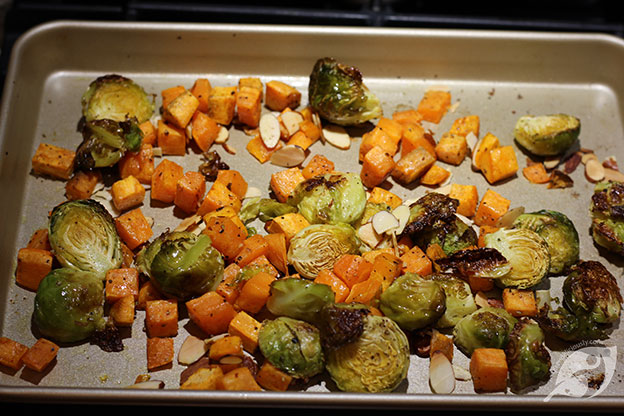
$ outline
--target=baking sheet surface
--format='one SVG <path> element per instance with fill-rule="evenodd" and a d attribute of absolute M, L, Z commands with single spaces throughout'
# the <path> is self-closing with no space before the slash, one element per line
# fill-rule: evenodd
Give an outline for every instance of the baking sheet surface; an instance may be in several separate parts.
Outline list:
<path fill-rule="evenodd" d="M 22 46 L 23 54 L 14 56 L 14 69 L 6 85 L 24 86 L 32 76 L 32 90 L 26 92 L 28 103 L 15 86 L 4 98 L 1 175 L 3 193 L 17 196 L 1 212 L 4 235 L 0 236 L 3 254 L 0 290 L 2 305 L 1 334 L 30 346 L 36 339 L 30 324 L 33 294 L 13 284 L 17 250 L 25 245 L 34 230 L 46 225 L 47 212 L 64 200 L 64 182 L 31 176 L 29 161 L 39 143 L 44 142 L 74 149 L 82 139 L 76 128 L 81 112 L 80 97 L 90 82 L 98 76 L 115 72 L 131 78 L 159 97 L 160 90 L 176 85 L 191 86 L 197 77 L 207 77 L 215 87 L 236 85 L 241 76 L 259 76 L 263 82 L 277 79 L 295 86 L 303 93 L 302 103 L 306 103 L 308 74 L 320 53 L 360 67 L 367 86 L 381 98 L 386 116 L 397 110 L 416 107 L 426 88 L 447 87 L 452 94 L 453 108 L 438 125 L 428 124 L 437 139 L 457 117 L 473 114 L 480 115 L 482 136 L 489 131 L 499 137 L 502 145 L 514 145 L 521 169 L 525 164 L 525 157 L 513 142 L 513 127 L 518 117 L 527 114 L 567 113 L 578 116 L 582 122 L 580 145 L 594 150 L 601 159 L 611 156 L 624 157 L 621 84 L 609 82 L 609 67 L 599 83 L 586 78 L 587 68 L 578 68 L 578 78 L 567 72 L 561 74 L 561 81 L 553 78 L 544 61 L 528 62 L 516 68 L 517 77 L 507 71 L 496 77 L 485 66 L 496 59 L 480 63 L 435 53 L 436 62 L 424 63 L 422 73 L 411 67 L 427 60 L 423 56 L 402 55 L 392 44 L 409 38 L 422 49 L 433 38 L 451 43 L 454 35 L 431 37 L 416 32 L 380 31 L 374 40 L 370 32 L 347 31 L 336 34 L 337 44 L 317 45 L 312 31 L 274 28 L 191 26 L 196 44 L 163 42 L 161 50 L 155 51 L 149 35 L 174 36 L 175 30 L 165 24 L 159 29 L 117 26 L 108 33 L 105 27 L 68 23 L 48 28 L 57 37 L 87 34 L 83 42 L 89 42 L 89 33 L 98 33 L 98 42 L 104 45 L 104 58 L 92 49 L 93 65 L 84 56 L 63 64 L 42 64 L 43 68 L 19 72 L 31 60 L 28 47 L 41 40 L 36 35 Z M 87 343 L 60 349 L 56 363 L 43 375 L 25 370 L 13 373 L 4 368 L 0 372 L 0 388 L 28 387 L 16 394 L 31 394 L 47 387 L 121 388 L 132 384 L 137 375 L 147 373 L 143 312 L 138 310 L 134 325 L 126 334 L 123 353 L 106 353 Z M 528 212 L 546 208 L 561 211 L 572 219 L 580 234 L 582 259 L 602 261 L 624 287 L 621 259 L 599 252 L 589 237 L 589 203 L 593 185 L 585 179 L 581 168 L 573 173 L 574 187 L 566 189 L 546 189 L 545 185 L 530 185 L 521 175 L 500 185 L 490 186 L 481 175 L 471 171 L 468 159 L 458 167 L 447 166 L 453 173 L 452 182 L 477 185 L 480 196 L 490 187 L 512 201 L 512 207 L 524 207 Z M 609 339 L 600 343 L 552 344 L 553 373 L 549 382 L 524 396 L 527 402 L 548 404 L 549 395 L 559 391 L 561 397 L 590 396 L 595 390 L 565 394 L 556 375 L 572 352 L 592 347 L 594 352 L 615 353 L 616 359 L 599 356 L 607 380 L 593 403 L 606 398 L 620 404 L 624 393 L 624 338 L 618 326 Z M 282 168 L 268 164 L 260 165 L 244 148 L 250 136 L 231 127 L 229 144 L 236 150 L 235 156 L 215 147 L 231 168 L 240 170 L 249 183 L 267 194 L 270 175 Z M 213 50 L 212 40 L 236 39 L 236 36 L 275 42 L 277 56 L 250 55 L 248 64 L 244 64 L 222 44 L 212 59 L 220 61 L 204 70 L 192 61 L 194 52 L 201 63 L 207 60 L 198 44 Z M 429 395 L 427 360 L 414 357 L 407 378 L 391 397 L 422 402 L 441 398 Z M 352 148 L 347 152 L 319 142 L 313 145 L 308 159 L 320 152 L 335 162 L 338 170 L 360 172 L 356 156 L 362 129 L 353 130 Z M 148 192 L 141 210 L 155 219 L 154 235 L 180 223 L 172 208 L 151 205 Z M 119 40 L 119 28 L 131 36 L 128 43 L 144 46 L 145 63 L 111 52 L 111 44 Z M 171 369 L 152 372 L 152 378 L 165 381 L 167 388 L 176 389 L 182 367 L 175 362 Z M 379 37 L 388 45 L 388 57 L 361 57 L 365 42 L 380 42 Z M 466 400 L 482 404 L 492 396 L 475 396 L 470 381 L 458 381 L 455 394 L 467 394 Z M 198 170 L 200 154 L 192 150 L 184 157 L 168 157 L 190 170 Z M 406 189 L 392 183 L 392 191 L 407 200 L 424 194 L 426 187 Z M 312 392 L 337 391 L 329 380 L 320 377 L 307 388 Z M 579 49 L 614 42 L 611 38 L 581 37 Z M 182 315 L 175 343 L 177 350 L 192 326 Z M 500 45 L 493 34 L 474 34 L 474 45 Z M 544 35 L 544 41 L 532 39 L 541 49 L 543 43 L 566 44 L 579 36 L 549 38 Z M 488 73 L 490 78 L 461 77 L 456 65 L 465 64 L 467 74 Z M 563 278 L 552 278 L 540 286 L 558 292 Z M 468 360 L 456 350 L 454 365 L 468 369 Z M 460 32 L 457 42 L 470 46 L 471 32 Z M 294 53 L 289 45 L 284 52 L 278 47 L 291 38 L 298 42 Z M 81 40 L 72 36 L 70 44 L 84 52 Z M 199 399 L 208 402 L 221 396 L 207 392 Z M 18 138 L 16 122 L 29 122 Z M 288 399 L 266 393 L 266 397 L 281 403 Z M 293 53 L 296 58 L 292 66 L 288 64 L 288 54 Z M 377 404 L 388 400 L 388 396 L 380 395 Z M 350 402 L 336 393 L 337 401 Z M 319 403 L 328 399 L 320 395 Z M 477 55 L 488 54 L 478 49 Z M 445 57 L 450 69 L 445 70 Z M 375 404 L 375 396 L 367 398 Z"/>

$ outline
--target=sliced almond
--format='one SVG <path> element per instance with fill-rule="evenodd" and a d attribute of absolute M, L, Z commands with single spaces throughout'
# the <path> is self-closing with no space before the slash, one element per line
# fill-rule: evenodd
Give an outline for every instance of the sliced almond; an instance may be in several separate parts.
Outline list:
<path fill-rule="evenodd" d="M 554 158 L 545 159 L 543 162 L 544 167 L 548 170 L 550 170 L 556 168 L 560 163 L 562 158 L 556 157 Z"/>
<path fill-rule="evenodd" d="M 219 359 L 219 363 L 222 364 L 233 365 L 237 365 L 242 363 L 243 359 L 242 357 L 233 355 L 229 355 L 223 357 Z"/>
<path fill-rule="evenodd" d="M 247 189 L 247 191 L 244 197 L 244 199 L 257 197 L 261 197 L 262 196 L 262 192 L 259 188 L 250 186 Z"/>
<path fill-rule="evenodd" d="M 469 370 L 463 367 L 457 365 L 453 365 L 453 369 L 455 374 L 455 379 L 461 381 L 468 381 L 472 379 L 472 378 L 471 374 Z"/>
<path fill-rule="evenodd" d="M 325 143 L 325 138 L 323 134 L 323 128 L 321 120 L 319 114 L 312 110 L 311 117 L 314 124 L 320 131 L 320 137 L 323 144 Z"/>
<path fill-rule="evenodd" d="M 214 142 L 218 144 L 222 144 L 226 142 L 229 138 L 229 130 L 225 127 L 220 125 L 218 134 Z"/>
<path fill-rule="evenodd" d="M 617 170 L 609 168 L 604 168 L 604 179 L 610 181 L 620 182 L 624 182 L 624 174 L 621 172 Z"/>
<path fill-rule="evenodd" d="M 592 182 L 598 182 L 604 179 L 605 175 L 605 169 L 601 162 L 597 159 L 589 159 L 585 165 L 585 174 L 588 179 Z"/>
<path fill-rule="evenodd" d="M 373 227 L 372 223 L 369 222 L 359 227 L 358 231 L 358 235 L 361 241 L 368 245 L 369 247 L 374 248 L 378 246 L 381 241 L 382 241 L 383 237 L 378 234 Z"/>
<path fill-rule="evenodd" d="M 602 163 L 605 168 L 613 169 L 614 170 L 618 170 L 618 166 L 616 157 L 612 155 L 608 157 Z"/>
<path fill-rule="evenodd" d="M 486 294 L 482 291 L 478 291 L 475 295 L 474 297 L 476 305 L 483 308 L 489 306 L 488 298 Z"/>
<path fill-rule="evenodd" d="M 371 221 L 374 231 L 378 234 L 383 234 L 396 229 L 399 227 L 399 220 L 391 213 L 387 211 L 383 210 L 372 216 Z"/>
<path fill-rule="evenodd" d="M 409 206 L 405 205 L 400 205 L 393 209 L 392 214 L 398 219 L 399 223 L 398 227 L 395 231 L 396 234 L 401 234 L 408 222 L 411 214 Z"/>
<path fill-rule="evenodd" d="M 289 111 L 282 113 L 280 117 L 282 122 L 288 133 L 288 137 L 293 136 L 298 130 L 299 132 L 300 124 L 304 121 L 303 116 L 299 112 L 295 111 Z"/>
<path fill-rule="evenodd" d="M 198 215 L 193 215 L 182 220 L 178 226 L 173 230 L 177 232 L 180 231 L 185 231 L 190 229 L 197 225 L 202 219 L 202 217 Z"/>
<path fill-rule="evenodd" d="M 306 157 L 305 151 L 299 146 L 295 145 L 286 145 L 273 153 L 270 158 L 270 162 L 275 165 L 288 168 L 301 165 L 304 161 Z"/>
<path fill-rule="evenodd" d="M 166 384 L 162 381 L 158 380 L 148 380 L 150 381 L 145 381 L 137 383 L 134 384 L 127 387 L 127 388 L 132 389 L 164 389 L 165 385 Z"/>
<path fill-rule="evenodd" d="M 346 129 L 340 126 L 336 125 L 328 125 L 322 128 L 322 133 L 326 141 L 332 145 L 338 148 L 345 150 L 350 148 L 351 144 L 351 138 Z"/>
<path fill-rule="evenodd" d="M 276 147 L 279 142 L 281 136 L 280 127 L 280 123 L 277 117 L 272 113 L 265 113 L 261 118 L 259 122 L 259 128 L 260 136 L 263 142 L 267 148 L 272 149 Z"/>
<path fill-rule="evenodd" d="M 431 356 L 429 368 L 429 382 L 432 392 L 438 394 L 449 394 L 453 392 L 455 388 L 455 376 L 453 366 L 445 354 L 440 351 L 435 351 Z"/>
<path fill-rule="evenodd" d="M 471 131 L 466 135 L 466 139 L 468 147 L 470 150 L 470 152 L 474 152 L 475 149 L 478 142 L 478 137 Z"/>
<path fill-rule="evenodd" d="M 503 214 L 496 223 L 496 227 L 503 228 L 511 226 L 518 216 L 523 214 L 525 211 L 525 207 L 517 207 L 507 211 L 505 214 Z"/>
<path fill-rule="evenodd" d="M 237 151 L 236 148 L 227 143 L 223 143 L 222 145 L 224 149 L 228 153 L 234 155 L 238 152 Z"/>
<path fill-rule="evenodd" d="M 589 152 L 587 153 L 583 153 L 581 159 L 581 163 L 586 164 L 590 160 L 597 160 L 597 156 L 593 152 Z"/>
<path fill-rule="evenodd" d="M 207 344 L 204 340 L 191 335 L 189 335 L 185 340 L 180 348 L 178 355 L 178 362 L 183 365 L 189 365 L 195 362 L 205 355 L 209 348 Z"/>

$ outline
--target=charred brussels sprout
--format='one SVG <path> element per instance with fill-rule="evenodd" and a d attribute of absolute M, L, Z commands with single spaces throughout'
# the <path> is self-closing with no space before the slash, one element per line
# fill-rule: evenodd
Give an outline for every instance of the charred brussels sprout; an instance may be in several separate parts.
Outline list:
<path fill-rule="evenodd" d="M 429 245 L 434 244 L 439 245 L 447 256 L 470 247 L 476 246 L 478 241 L 478 236 L 474 229 L 466 224 L 459 218 L 459 217 L 455 216 L 448 222 L 440 221 L 437 222 L 414 238 L 416 244 L 425 250 Z"/>
<path fill-rule="evenodd" d="M 512 391 L 517 392 L 527 388 L 547 379 L 550 374 L 551 363 L 550 354 L 544 345 L 545 335 L 538 323 L 530 318 L 522 317 L 515 325 L 509 337 L 509 341 L 505 349 L 508 364 L 509 374 L 509 383 Z"/>
<path fill-rule="evenodd" d="M 463 250 L 460 250 L 446 257 L 442 258 L 436 260 L 436 265 L 443 271 L 450 271 L 459 274 L 465 278 L 474 277 L 496 279 L 504 276 L 511 271 L 511 265 L 503 255 L 497 249 L 486 247 L 480 247 Z"/>
<path fill-rule="evenodd" d="M 448 328 L 453 327 L 464 317 L 475 311 L 477 307 L 469 285 L 467 282 L 451 274 L 436 273 L 428 277 L 439 284 L 443 289 L 445 296 L 445 313 L 436 321 L 435 326 L 439 328 Z"/>
<path fill-rule="evenodd" d="M 598 183 L 595 187 L 590 210 L 592 219 L 591 230 L 594 241 L 600 246 L 610 251 L 618 254 L 624 257 L 624 183 L 609 181 Z"/>
<path fill-rule="evenodd" d="M 327 305 L 333 303 L 335 296 L 333 290 L 327 285 L 313 282 L 305 279 L 293 278 L 285 278 L 274 281 L 271 285 L 270 295 L 266 304 L 268 310 L 273 314 L 279 316 L 285 316 L 316 324 L 321 310 Z"/>
<path fill-rule="evenodd" d="M 378 98 L 365 86 L 360 69 L 342 64 L 331 58 L 326 57 L 320 59 L 316 62 L 310 75 L 308 93 L 310 106 L 323 118 L 332 123 L 340 125 L 355 125 L 360 124 L 383 115 L 382 107 Z"/>
<path fill-rule="evenodd" d="M 185 300 L 198 296 L 215 289 L 222 279 L 224 268 L 224 262 L 220 253 L 212 247 L 210 237 L 204 234 L 196 235 L 190 232 L 165 232 L 140 251 L 137 257 L 137 263 L 140 271 L 148 276 L 156 288 L 164 294 L 181 300 Z"/>
<path fill-rule="evenodd" d="M 297 208 L 285 203 L 282 203 L 269 198 L 254 197 L 245 201 L 239 213 L 239 217 L 243 223 L 247 224 L 259 218 L 262 222 L 268 222 L 276 217 L 297 211 Z"/>
<path fill-rule="evenodd" d="M 277 368 L 296 378 L 308 379 L 324 371 L 325 360 L 320 339 L 319 330 L 313 325 L 307 322 L 286 317 L 279 317 L 273 320 L 268 320 L 263 322 L 258 335 L 258 345 L 264 357 Z"/>
<path fill-rule="evenodd" d="M 318 320 L 318 325 L 321 332 L 321 337 L 324 348 L 329 349 L 333 349 L 354 341 L 358 339 L 364 330 L 364 322 L 365 318 L 370 312 L 369 308 L 365 305 L 357 303 L 332 303 L 324 306 L 320 312 L 320 316 Z"/>
<path fill-rule="evenodd" d="M 519 118 L 515 126 L 514 132 L 515 138 L 518 143 L 532 154 L 540 156 L 551 156 L 563 153 L 567 150 L 574 144 L 578 137 L 580 132 L 580 120 L 576 117 L 564 114 L 554 114 L 552 115 L 532 116 L 528 115 Z"/>
<path fill-rule="evenodd" d="M 513 228 L 525 228 L 533 230 L 543 238 L 547 244 L 550 255 L 550 262 L 549 275 L 557 275 L 566 271 L 579 260 L 579 238 L 578 233 L 574 225 L 567 216 L 559 212 L 548 210 L 543 210 L 532 213 L 521 214 L 513 223 Z"/>
<path fill-rule="evenodd" d="M 53 209 L 49 220 L 49 239 L 52 249 L 62 266 L 73 269 L 81 270 L 93 273 L 103 278 L 108 270 L 120 267 L 123 259 L 121 244 L 112 216 L 99 202 L 90 200 L 82 200 L 66 201 Z"/>
<path fill-rule="evenodd" d="M 410 205 L 410 216 L 403 233 L 412 236 L 416 236 L 429 230 L 438 223 L 444 223 L 449 224 L 455 221 L 457 208 L 459 204 L 458 200 L 451 198 L 446 195 L 434 192 L 430 192 Z"/>
<path fill-rule="evenodd" d="M 347 224 L 313 224 L 301 230 L 291 238 L 287 255 L 288 261 L 302 277 L 314 279 L 321 269 L 332 269 L 336 261 L 344 254 L 355 254 L 359 253 L 360 242 L 354 229 Z"/>
<path fill-rule="evenodd" d="M 392 284 L 381 294 L 379 306 L 384 315 L 392 319 L 403 329 L 409 331 L 423 328 L 434 323 L 443 316 L 446 309 L 445 303 L 446 299 L 445 292 L 439 283 L 433 280 L 427 280 L 414 273 L 407 273 L 394 280 Z"/>
<path fill-rule="evenodd" d="M 353 224 L 362 216 L 366 203 L 366 192 L 358 175 L 351 173 L 333 173 L 313 177 L 297 185 L 288 201 L 289 205 L 296 206 L 299 211 L 311 224 L 334 223 L 342 223 Z"/>
<path fill-rule="evenodd" d="M 389 392 L 395 389 L 406 377 L 410 361 L 410 355 L 408 339 L 399 326 L 390 318 L 368 314 L 364 319 L 364 325 L 362 333 L 356 340 L 345 344 L 337 348 L 328 351 L 326 368 L 339 389 L 348 392 L 366 392 L 370 393 Z"/>
<path fill-rule="evenodd" d="M 532 287 L 538 284 L 547 276 L 550 269 L 550 253 L 546 241 L 537 233 L 527 228 L 518 228 L 510 229 L 502 228 L 485 236 L 485 246 L 496 249 L 507 259 L 511 266 L 511 270 L 506 274 L 496 279 L 496 282 L 505 287 L 513 287 L 522 289 Z"/>
<path fill-rule="evenodd" d="M 100 77 L 91 82 L 88 88 L 83 95 L 81 100 L 82 104 L 82 112 L 87 122 L 95 120 L 108 119 L 120 122 L 134 117 L 141 123 L 151 118 L 154 111 L 154 97 L 147 94 L 143 88 L 130 79 L 116 74 L 111 74 Z"/>
<path fill-rule="evenodd" d="M 100 119 L 87 122 L 82 129 L 83 140 L 76 151 L 76 167 L 81 170 L 88 170 L 98 168 L 110 167 L 117 163 L 127 151 L 135 151 L 139 150 L 143 138 L 143 134 L 136 121 L 136 119 L 132 119 L 120 122 L 108 119 Z"/>
<path fill-rule="evenodd" d="M 104 329 L 106 322 L 104 318 L 104 283 L 100 276 L 84 271 L 66 268 L 61 268 L 51 271 L 41 282 L 36 293 L 34 303 L 33 321 L 35 325 L 43 335 L 59 342 L 75 342 L 85 340 L 97 331 Z"/>
<path fill-rule="evenodd" d="M 453 335 L 455 344 L 466 356 L 471 356 L 474 350 L 478 348 L 505 348 L 508 342 L 510 334 L 517 320 L 503 308 L 489 307 L 483 307 L 468 315 L 461 319 L 456 325 L 453 330 Z"/>

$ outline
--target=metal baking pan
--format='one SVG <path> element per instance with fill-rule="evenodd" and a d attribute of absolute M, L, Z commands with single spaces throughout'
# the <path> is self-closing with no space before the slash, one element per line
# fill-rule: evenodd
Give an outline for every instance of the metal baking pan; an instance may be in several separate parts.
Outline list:
<path fill-rule="evenodd" d="M 0 334 L 30 346 L 36 339 L 30 322 L 33 294 L 14 284 L 17 250 L 25 245 L 34 229 L 45 225 L 49 210 L 64 199 L 64 183 L 32 176 L 30 160 L 40 141 L 74 149 L 81 140 L 76 128 L 81 112 L 80 98 L 90 81 L 103 74 L 118 73 L 132 78 L 152 93 L 177 84 L 190 86 L 197 77 L 208 77 L 213 85 L 235 85 L 241 76 L 260 76 L 264 82 L 276 78 L 299 88 L 306 103 L 308 76 L 317 57 L 330 56 L 361 69 L 368 87 L 381 97 L 385 113 L 416 106 L 427 88 L 442 85 L 451 91 L 454 105 L 439 125 L 429 126 L 439 136 L 455 118 L 473 113 L 481 116 L 481 131 L 495 133 L 504 144 L 513 144 L 512 126 L 520 115 L 561 112 L 577 115 L 582 120 L 581 146 L 593 149 L 600 158 L 624 155 L 624 42 L 617 37 L 593 34 L 289 26 L 58 21 L 34 28 L 19 39 L 12 53 L 2 104 L 0 124 L 0 180 L 3 202 L 0 206 L 0 274 Z M 447 396 L 431 395 L 427 380 L 427 360 L 414 358 L 407 380 L 392 394 L 350 394 L 338 392 L 327 379 L 317 380 L 307 391 L 279 393 L 178 391 L 179 366 L 153 373 L 153 378 L 165 380 L 167 389 L 158 391 L 123 390 L 140 374 L 147 373 L 142 313 L 138 312 L 122 353 L 106 353 L 88 343 L 61 349 L 55 364 L 45 373 L 0 371 L 0 399 L 11 401 L 30 401 L 133 404 L 174 404 L 254 406 L 485 409 L 521 408 L 621 410 L 624 406 L 624 339 L 621 324 L 604 343 L 553 346 L 553 370 L 550 382 L 525 395 L 505 394 L 476 395 L 470 382 L 458 382 L 455 393 Z M 623 285 L 622 259 L 603 255 L 590 240 L 588 207 L 593 186 L 579 169 L 573 173 L 574 187 L 558 190 L 529 184 L 521 175 L 494 188 L 528 211 L 547 208 L 563 211 L 574 221 L 581 237 L 581 258 L 601 260 Z M 605 377 L 600 390 L 561 389 L 567 385 L 557 377 L 572 352 L 590 348 Z M 266 190 L 270 174 L 282 168 L 268 164 L 260 165 L 245 151 L 246 134 L 232 129 L 229 144 L 237 150 L 237 155 L 218 150 L 227 163 L 242 172 L 252 185 Z M 323 153 L 336 162 L 339 169 L 360 172 L 357 160 L 358 137 L 356 132 L 350 151 L 339 150 L 318 141 L 310 153 Z M 156 219 L 155 234 L 179 222 L 171 208 L 154 207 L 147 198 L 142 209 Z M 490 185 L 466 163 L 452 169 L 455 182 L 477 184 L 480 196 Z M 197 169 L 200 155 L 193 152 L 175 159 L 187 169 Z M 422 187 L 408 190 L 396 185 L 391 189 L 406 199 L 418 195 Z M 188 326 L 183 315 L 176 347 L 180 346 Z M 548 284 L 555 292 L 561 284 L 561 278 L 551 278 Z M 455 363 L 467 369 L 467 360 L 458 352 Z M 618 352 L 616 363 L 601 352 Z M 520 166 L 524 166 L 523 154 L 517 150 Z"/>

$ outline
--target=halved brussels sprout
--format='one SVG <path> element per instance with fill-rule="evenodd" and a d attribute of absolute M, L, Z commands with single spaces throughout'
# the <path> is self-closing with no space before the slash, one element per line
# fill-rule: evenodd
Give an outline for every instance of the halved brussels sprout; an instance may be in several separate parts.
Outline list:
<path fill-rule="evenodd" d="M 453 330 L 454 341 L 459 350 L 470 357 L 475 349 L 480 348 L 505 348 L 508 342 L 510 333 L 518 320 L 502 308 L 488 306 L 480 308 L 460 320 L 455 326 Z"/>
<path fill-rule="evenodd" d="M 135 151 L 139 150 L 143 138 L 143 134 L 135 119 L 131 119 L 120 122 L 108 119 L 100 119 L 88 122 L 85 124 L 82 131 L 83 139 L 76 152 L 75 164 L 77 169 L 84 170 L 90 170 L 96 168 L 110 167 L 117 163 L 127 151 Z"/>
<path fill-rule="evenodd" d="M 356 125 L 383 116 L 383 111 L 379 100 L 364 84 L 361 72 L 355 67 L 342 64 L 331 58 L 327 57 L 317 60 L 310 75 L 309 80 L 308 94 L 310 106 L 323 118 L 332 123 L 340 125 Z"/>
<path fill-rule="evenodd" d="M 410 217 L 404 229 L 403 234 L 414 236 L 431 229 L 435 224 L 440 223 L 452 224 L 456 218 L 456 211 L 459 204 L 458 200 L 437 192 L 431 192 L 420 198 L 410 206 Z"/>
<path fill-rule="evenodd" d="M 357 340 L 364 331 L 364 319 L 370 313 L 370 309 L 366 305 L 358 303 L 332 303 L 324 306 L 321 310 L 317 325 L 321 332 L 321 339 L 325 349 L 331 349 L 338 348 L 345 344 Z"/>
<path fill-rule="evenodd" d="M 82 106 L 82 112 L 87 122 L 95 120 L 108 119 L 120 122 L 134 117 L 141 123 L 150 119 L 154 111 L 154 97 L 147 94 L 143 88 L 130 79 L 116 74 L 110 74 L 98 78 L 91 82 L 88 88 L 83 95 L 81 100 Z"/>
<path fill-rule="evenodd" d="M 509 374 L 509 384 L 512 391 L 517 392 L 536 384 L 547 379 L 550 374 L 551 363 L 550 354 L 544 345 L 545 337 L 544 333 L 538 323 L 532 319 L 525 317 L 521 317 L 515 325 L 509 337 L 509 341 L 505 349 L 507 359 Z"/>
<path fill-rule="evenodd" d="M 406 378 L 410 361 L 410 352 L 408 340 L 405 334 L 393 320 L 387 317 L 372 315 L 366 315 L 364 319 L 364 326 L 362 334 L 354 341 L 345 344 L 337 348 L 328 351 L 326 369 L 340 390 L 350 392 L 366 392 L 370 393 L 389 392 L 393 390 Z"/>
<path fill-rule="evenodd" d="M 427 280 L 414 273 L 407 273 L 395 279 L 392 283 L 380 296 L 379 307 L 383 313 L 394 321 L 403 329 L 409 331 L 423 328 L 434 323 L 443 316 L 446 309 L 446 297 L 445 292 L 439 283 L 433 280 Z"/>
<path fill-rule="evenodd" d="M 476 246 L 478 242 L 478 236 L 474 229 L 465 223 L 459 217 L 455 216 L 448 222 L 440 221 L 435 223 L 427 229 L 420 233 L 412 236 L 413 242 L 424 250 L 431 244 L 435 244 L 439 245 L 447 256 L 464 249 Z"/>
<path fill-rule="evenodd" d="M 41 282 L 37 290 L 34 301 L 33 322 L 43 336 L 61 342 L 75 342 L 85 340 L 97 331 L 104 329 L 106 322 L 104 315 L 104 284 L 101 277 L 89 272 L 75 269 L 59 268 L 51 271 Z"/>
<path fill-rule="evenodd" d="M 496 282 L 505 287 L 513 287 L 523 289 L 537 285 L 547 276 L 550 269 L 550 253 L 546 241 L 537 233 L 527 228 L 516 228 L 510 229 L 502 228 L 485 236 L 485 246 L 496 249 L 507 259 L 511 266 L 511 270 L 506 274 L 496 279 Z"/>
<path fill-rule="evenodd" d="M 504 276 L 511 271 L 511 265 L 503 255 L 497 249 L 486 247 L 473 248 L 457 251 L 448 256 L 436 260 L 435 262 L 441 271 L 450 271 L 459 274 L 464 278 L 475 277 L 496 279 Z"/>
<path fill-rule="evenodd" d="M 355 231 L 349 224 L 313 224 L 301 230 L 291 238 L 287 255 L 288 261 L 302 277 L 314 279 L 320 270 L 327 269 L 332 269 L 336 261 L 344 254 L 355 254 L 359 253 L 360 242 Z"/>
<path fill-rule="evenodd" d="M 308 379 L 322 372 L 325 365 L 325 359 L 322 348 L 319 330 L 313 325 L 304 321 L 285 317 L 279 317 L 272 320 L 265 320 L 262 324 L 258 337 L 258 345 L 261 352 L 268 361 L 277 368 L 296 378 Z"/>
<path fill-rule="evenodd" d="M 253 221 L 257 218 L 266 223 L 276 217 L 297 211 L 297 208 L 285 203 L 281 203 L 272 199 L 268 198 L 255 197 L 245 201 L 239 213 L 239 217 L 244 224 L 247 224 Z"/>
<path fill-rule="evenodd" d="M 180 231 L 163 233 L 139 252 L 136 260 L 140 271 L 149 277 L 153 284 L 161 293 L 177 299 L 184 300 L 199 296 L 216 288 L 223 278 L 224 266 L 224 261 L 220 253 L 212 247 L 210 237 L 204 234 L 197 235 L 190 232 Z"/>
<path fill-rule="evenodd" d="M 518 143 L 532 154 L 540 156 L 551 156 L 563 153 L 573 145 L 579 136 L 581 124 L 579 118 L 565 114 L 553 114 L 549 115 L 534 116 L 528 115 L 519 118 L 515 126 L 514 132 L 515 138 Z"/>
<path fill-rule="evenodd" d="M 566 215 L 556 211 L 548 210 L 541 210 L 536 212 L 521 214 L 513 223 L 513 228 L 525 228 L 533 230 L 543 238 L 547 244 L 551 259 L 549 271 L 549 275 L 559 275 L 565 271 L 579 260 L 579 238 L 578 233 L 574 225 Z"/>
<path fill-rule="evenodd" d="M 271 284 L 271 288 L 270 295 L 266 304 L 267 309 L 273 314 L 279 316 L 286 316 L 291 318 L 298 319 L 315 324 L 318 322 L 320 312 L 327 304 L 333 304 L 335 297 L 334 293 L 330 286 L 303 279 L 295 278 L 283 278 L 275 281 Z"/>
<path fill-rule="evenodd" d="M 599 183 L 595 186 L 590 210 L 591 214 L 592 222 L 591 228 L 593 240 L 600 246 L 614 253 L 624 256 L 624 183 L 609 181 Z"/>
<path fill-rule="evenodd" d="M 340 223 L 352 224 L 359 220 L 364 212 L 366 201 L 366 192 L 359 176 L 353 173 L 343 173 L 337 172 L 332 174 L 319 175 L 298 184 L 288 200 L 288 204 L 296 206 L 299 211 L 311 224 Z"/>
<path fill-rule="evenodd" d="M 55 207 L 52 211 L 49 221 L 49 239 L 52 250 L 61 265 L 65 267 L 94 273 L 103 279 L 107 271 L 121 266 L 123 259 L 121 244 L 113 218 L 107 210 L 96 200 L 81 200 L 67 201 Z"/>
<path fill-rule="evenodd" d="M 439 328 L 448 328 L 453 327 L 464 317 L 475 311 L 477 307 L 468 282 L 463 280 L 458 277 L 451 274 L 436 273 L 427 277 L 438 283 L 442 288 L 445 294 L 445 313 L 435 322 L 435 326 Z"/>

